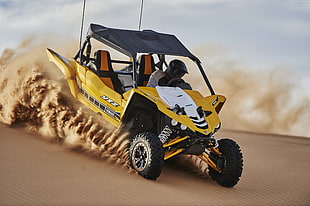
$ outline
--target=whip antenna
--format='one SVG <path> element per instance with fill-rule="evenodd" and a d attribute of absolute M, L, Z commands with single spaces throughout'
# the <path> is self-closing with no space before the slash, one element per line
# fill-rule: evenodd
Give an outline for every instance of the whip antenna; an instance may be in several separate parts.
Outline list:
<path fill-rule="evenodd" d="M 83 32 L 84 22 L 85 14 L 86 0 L 83 0 L 83 4 L 82 17 L 81 22 L 80 37 L 79 45 L 80 49 L 80 60 L 82 64 L 82 38 Z"/>
<path fill-rule="evenodd" d="M 139 27 L 138 28 L 140 32 L 141 29 L 142 18 L 143 8 L 144 0 L 141 0 L 140 14 L 139 17 Z"/>

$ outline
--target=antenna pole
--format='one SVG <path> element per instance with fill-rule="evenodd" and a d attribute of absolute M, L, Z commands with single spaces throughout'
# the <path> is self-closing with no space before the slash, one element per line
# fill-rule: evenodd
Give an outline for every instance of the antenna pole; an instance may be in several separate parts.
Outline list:
<path fill-rule="evenodd" d="M 141 30 L 142 16 L 143 10 L 144 0 L 141 0 L 140 14 L 139 19 L 139 28 L 138 26 L 139 32 Z"/>
<path fill-rule="evenodd" d="M 80 63 L 82 63 L 82 40 L 83 30 L 84 24 L 85 14 L 86 0 L 83 0 L 83 4 L 82 17 L 81 22 L 80 37 L 79 45 L 80 49 Z"/>

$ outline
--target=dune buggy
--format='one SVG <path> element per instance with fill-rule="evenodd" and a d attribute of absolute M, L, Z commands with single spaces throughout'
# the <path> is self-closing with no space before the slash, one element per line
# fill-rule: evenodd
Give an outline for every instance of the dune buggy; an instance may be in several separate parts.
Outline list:
<path fill-rule="evenodd" d="M 196 155 L 208 165 L 209 175 L 219 184 L 226 187 L 233 187 L 240 179 L 243 167 L 243 158 L 240 148 L 236 142 L 230 139 L 215 140 L 214 134 L 221 128 L 221 122 L 218 115 L 226 99 L 224 96 L 215 93 L 206 75 L 199 59 L 190 52 L 174 35 L 161 33 L 150 30 L 139 31 L 110 28 L 95 24 L 90 24 L 85 41 L 73 59 L 66 59 L 51 49 L 47 49 L 49 60 L 54 62 L 65 75 L 71 92 L 74 97 L 94 111 L 100 114 L 112 124 L 129 132 L 130 143 L 129 148 L 129 160 L 131 165 L 139 174 L 145 178 L 154 180 L 160 176 L 165 160 L 181 154 Z M 211 95 L 204 96 L 198 91 L 182 88 L 182 86 L 170 86 L 146 87 L 147 82 L 153 71 L 166 69 L 168 57 L 180 57 L 189 59 L 197 69 L 190 68 L 189 73 L 200 73 L 202 78 L 196 81 L 204 81 Z M 111 51 L 116 51 L 126 57 L 123 59 L 111 58 Z M 103 46 L 95 50 L 94 41 Z"/>

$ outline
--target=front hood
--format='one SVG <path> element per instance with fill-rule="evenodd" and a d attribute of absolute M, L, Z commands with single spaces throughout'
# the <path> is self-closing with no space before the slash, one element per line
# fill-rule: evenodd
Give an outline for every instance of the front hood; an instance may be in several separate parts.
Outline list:
<path fill-rule="evenodd" d="M 185 115 L 189 117 L 196 127 L 204 130 L 208 128 L 208 124 L 203 116 L 198 113 L 197 109 L 198 107 L 194 101 L 188 94 L 178 87 L 163 87 L 157 86 L 156 89 L 159 96 L 165 104 L 169 106 L 170 109 L 173 109 L 177 107 L 181 108 Z"/>
<path fill-rule="evenodd" d="M 218 114 L 226 100 L 225 96 L 219 95 L 212 95 L 204 97 L 198 91 L 192 90 L 183 90 L 179 88 L 171 87 L 139 87 L 138 89 L 134 89 L 130 92 L 124 93 L 124 97 L 128 98 L 136 92 L 153 102 L 162 113 L 171 118 L 186 126 L 194 132 L 198 132 L 205 135 L 216 132 L 220 124 L 220 120 Z M 175 104 L 178 104 L 179 106 L 184 108 L 186 115 L 178 114 L 173 111 Z M 204 115 L 199 114 L 197 110 L 200 107 Z"/>

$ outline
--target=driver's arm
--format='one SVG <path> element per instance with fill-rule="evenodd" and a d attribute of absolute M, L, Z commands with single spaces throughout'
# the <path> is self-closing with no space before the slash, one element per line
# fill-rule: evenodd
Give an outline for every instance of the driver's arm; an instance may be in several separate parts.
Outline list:
<path fill-rule="evenodd" d="M 154 87 L 158 86 L 158 83 L 159 79 L 160 79 L 165 76 L 164 72 L 163 72 L 159 70 L 156 71 L 152 73 L 146 86 L 149 87 Z"/>

